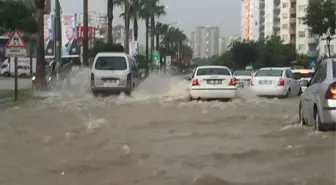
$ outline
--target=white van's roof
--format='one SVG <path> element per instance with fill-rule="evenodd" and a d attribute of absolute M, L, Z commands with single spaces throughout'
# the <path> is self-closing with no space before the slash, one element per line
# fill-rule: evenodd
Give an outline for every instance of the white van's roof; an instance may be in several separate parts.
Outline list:
<path fill-rule="evenodd" d="M 96 57 L 103 56 L 129 56 L 129 55 L 123 52 L 101 52 L 97 54 Z"/>

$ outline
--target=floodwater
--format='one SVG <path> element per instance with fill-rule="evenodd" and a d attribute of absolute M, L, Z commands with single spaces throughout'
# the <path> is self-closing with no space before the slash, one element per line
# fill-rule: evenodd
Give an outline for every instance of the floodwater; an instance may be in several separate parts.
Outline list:
<path fill-rule="evenodd" d="M 16 107 L 11 107 L 0 111 L 0 184 L 9 185 L 35 185 L 39 184 L 58 185 L 171 185 L 183 185 L 194 184 L 194 179 L 203 174 L 210 174 L 225 180 L 228 185 L 238 184 L 273 185 L 335 185 L 335 132 L 312 132 L 310 128 L 297 126 L 298 99 L 294 98 L 284 100 L 272 99 L 259 99 L 247 90 L 241 90 L 237 99 L 230 102 L 188 102 L 185 82 L 180 77 L 158 74 L 150 76 L 131 97 L 122 96 L 101 97 L 93 98 L 88 89 L 87 73 L 83 71 L 72 79 L 70 87 L 48 93 L 37 94 L 42 100 L 32 101 Z M 215 183 L 205 182 L 204 185 L 215 185 Z"/>

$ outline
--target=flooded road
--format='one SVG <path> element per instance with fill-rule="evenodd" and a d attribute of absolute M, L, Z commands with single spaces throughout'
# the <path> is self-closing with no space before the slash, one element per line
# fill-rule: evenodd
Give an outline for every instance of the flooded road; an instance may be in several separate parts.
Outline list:
<path fill-rule="evenodd" d="M 187 102 L 184 81 L 161 75 L 152 75 L 131 98 L 123 96 L 117 97 L 95 98 L 83 87 L 74 86 L 62 92 L 48 94 L 44 100 L 29 102 L 19 107 L 12 107 L 0 112 L 1 123 L 0 128 L 0 184 L 13 185 L 34 185 L 39 184 L 58 185 L 62 184 L 69 185 L 184 185 L 193 184 L 194 179 L 202 173 L 212 174 L 234 184 L 239 183 L 261 185 L 335 185 L 335 132 L 314 133 L 308 128 L 297 126 L 297 116 L 298 100 L 294 98 L 285 100 L 271 99 L 258 99 L 246 90 L 242 91 L 239 98 L 231 102 Z"/>

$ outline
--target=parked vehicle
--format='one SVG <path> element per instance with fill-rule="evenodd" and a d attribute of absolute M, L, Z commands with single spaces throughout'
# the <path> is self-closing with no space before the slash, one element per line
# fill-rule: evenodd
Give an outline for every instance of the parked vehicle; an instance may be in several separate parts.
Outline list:
<path fill-rule="evenodd" d="M 91 73 L 91 90 L 95 96 L 101 93 L 115 93 L 124 92 L 129 95 L 140 83 L 140 76 L 137 64 L 135 58 L 131 56 L 124 53 L 110 52 L 104 52 L 102 53 L 98 53 L 95 58 L 92 66 Z"/>
<path fill-rule="evenodd" d="M 11 58 L 9 61 L 8 57 L 2 64 L 0 67 L 0 75 L 3 76 L 10 77 L 8 76 L 13 76 L 15 72 L 15 63 L 14 58 Z M 31 75 L 30 72 L 31 72 L 30 65 L 30 60 L 29 58 L 25 58 L 19 57 L 18 60 L 18 76 L 23 77 L 27 77 Z M 36 60 L 37 59 L 33 58 L 32 65 L 32 73 L 35 73 L 36 71 Z"/>
<path fill-rule="evenodd" d="M 255 76 L 251 77 L 250 83 L 252 91 L 258 96 L 266 96 L 283 97 L 296 96 L 300 95 L 302 91 L 301 87 L 299 83 L 294 77 L 290 69 L 284 68 L 274 67 L 271 67 L 267 68 L 262 68 L 257 71 L 254 75 Z"/>
<path fill-rule="evenodd" d="M 324 130 L 325 126 L 330 125 L 335 126 L 336 122 L 336 59 L 327 59 L 322 61 L 320 65 L 312 76 L 311 80 L 309 81 L 305 79 L 301 81 L 301 85 L 306 86 L 307 88 L 300 98 L 299 110 L 300 124 L 305 125 L 310 125 L 315 130 Z"/>
<path fill-rule="evenodd" d="M 190 92 L 190 99 L 223 99 L 230 100 L 235 98 L 237 93 L 236 80 L 233 76 L 231 72 L 228 67 L 222 66 L 199 66 L 194 72 L 191 78 L 189 78 L 190 82 L 189 90 Z"/>

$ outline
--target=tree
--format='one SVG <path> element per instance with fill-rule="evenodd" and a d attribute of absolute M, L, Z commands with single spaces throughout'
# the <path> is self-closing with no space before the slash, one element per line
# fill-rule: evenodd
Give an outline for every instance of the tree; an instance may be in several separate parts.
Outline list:
<path fill-rule="evenodd" d="M 305 24 L 310 27 L 312 33 L 322 37 L 324 36 L 323 40 L 326 40 L 328 52 L 329 56 L 331 56 L 330 43 L 333 38 L 335 34 L 336 26 L 336 5 L 334 0 L 310 0 L 306 11 L 306 15 L 303 19 Z"/>
<path fill-rule="evenodd" d="M 109 44 L 112 44 L 113 39 L 112 36 L 112 29 L 113 15 L 114 1 L 112 0 L 108 0 L 107 7 L 107 13 L 108 17 L 107 15 L 108 21 L 108 27 L 107 40 Z"/>
<path fill-rule="evenodd" d="M 10 32 L 14 30 L 14 29 L 18 29 L 25 34 L 31 34 L 36 33 L 37 28 L 36 25 L 36 21 L 34 17 L 35 13 L 34 8 L 31 6 L 22 2 L 23 1 L 17 1 L 4 0 L 0 1 L 0 35 L 4 34 L 5 31 Z"/>
<path fill-rule="evenodd" d="M 296 60 L 298 56 L 296 52 L 294 44 L 283 44 L 283 42 L 280 38 L 276 36 L 272 36 L 266 40 L 253 41 L 235 40 L 231 45 L 231 49 L 221 55 L 218 59 L 213 62 L 213 64 L 218 65 L 223 65 L 235 69 L 245 69 L 245 67 L 251 65 L 255 68 L 266 67 L 286 67 L 291 66 L 291 62 Z"/>
<path fill-rule="evenodd" d="M 37 26 L 37 45 L 36 70 L 36 82 L 37 88 L 44 88 L 46 84 L 45 83 L 45 65 L 44 46 L 44 16 L 45 0 L 37 0 L 33 1 L 35 2 Z"/>

